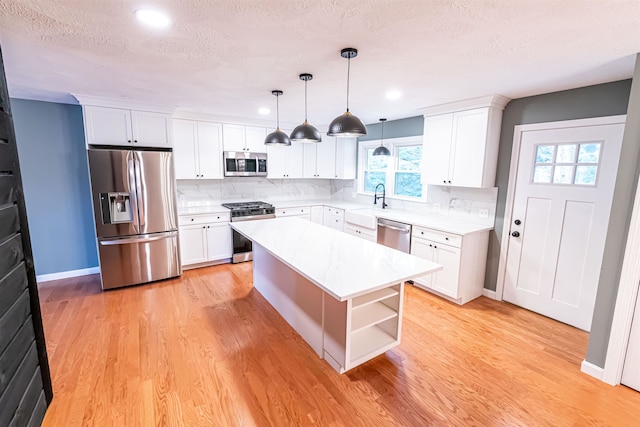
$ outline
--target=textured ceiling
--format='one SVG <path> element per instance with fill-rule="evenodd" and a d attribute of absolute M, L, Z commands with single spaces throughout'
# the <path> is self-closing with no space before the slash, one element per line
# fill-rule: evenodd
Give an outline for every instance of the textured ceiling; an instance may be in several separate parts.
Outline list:
<path fill-rule="evenodd" d="M 632 76 L 635 54 L 640 51 L 640 0 L 200 0 L 0 0 L 0 36 L 11 97 L 73 102 L 72 93 L 175 106 L 182 109 L 257 120 L 259 107 L 276 108 L 271 89 L 283 89 L 284 95 L 280 100 L 282 122 L 302 122 L 304 87 L 297 74 L 310 71 L 315 77 L 309 84 L 309 121 L 320 127 L 344 111 L 347 61 L 339 56 L 340 48 L 353 46 L 359 50 L 359 56 L 351 61 L 351 111 L 370 124 L 380 117 L 397 118 L 417 115 L 421 107 L 492 94 L 514 98 L 627 78 Z M 133 11 L 146 5 L 169 13 L 174 24 L 167 30 L 150 30 L 136 22 Z M 393 88 L 404 94 L 396 101 L 386 100 L 385 93 Z"/>

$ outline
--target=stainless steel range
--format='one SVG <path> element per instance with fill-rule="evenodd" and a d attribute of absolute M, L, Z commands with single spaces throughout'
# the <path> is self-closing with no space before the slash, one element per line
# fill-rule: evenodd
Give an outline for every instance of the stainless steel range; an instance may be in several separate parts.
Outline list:
<path fill-rule="evenodd" d="M 275 209 L 273 205 L 259 201 L 253 202 L 226 203 L 221 205 L 231 210 L 231 222 L 275 218 Z M 238 263 L 252 260 L 252 242 L 233 229 L 233 252 L 232 263 Z"/>

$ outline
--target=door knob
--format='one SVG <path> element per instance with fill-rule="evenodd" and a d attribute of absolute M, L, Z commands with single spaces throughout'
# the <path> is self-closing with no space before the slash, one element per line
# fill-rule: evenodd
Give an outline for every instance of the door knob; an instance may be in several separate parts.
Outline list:
<path fill-rule="evenodd" d="M 521 225 L 522 222 L 520 221 L 522 220 L 516 219 L 514 222 L 515 225 Z"/>
<path fill-rule="evenodd" d="M 510 234 L 514 237 L 519 237 L 520 235 L 521 234 L 517 231 L 515 231 Z"/>

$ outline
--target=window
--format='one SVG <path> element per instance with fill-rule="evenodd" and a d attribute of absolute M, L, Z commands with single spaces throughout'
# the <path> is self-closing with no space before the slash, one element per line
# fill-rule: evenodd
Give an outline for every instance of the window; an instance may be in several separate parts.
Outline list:
<path fill-rule="evenodd" d="M 422 186 L 421 179 L 422 151 L 422 137 L 410 137 L 384 140 L 384 144 L 392 153 L 391 157 L 373 156 L 373 151 L 380 145 L 380 141 L 368 141 L 360 143 L 359 154 L 359 181 L 358 192 L 368 194 L 374 194 L 377 184 L 384 184 L 387 197 L 424 200 L 425 196 Z"/>
<path fill-rule="evenodd" d="M 538 184 L 588 185 L 592 186 L 596 185 L 597 172 L 601 147 L 601 142 L 592 142 L 579 144 L 561 144 L 539 145 L 535 147 L 535 163 L 533 169 L 532 182 Z"/>

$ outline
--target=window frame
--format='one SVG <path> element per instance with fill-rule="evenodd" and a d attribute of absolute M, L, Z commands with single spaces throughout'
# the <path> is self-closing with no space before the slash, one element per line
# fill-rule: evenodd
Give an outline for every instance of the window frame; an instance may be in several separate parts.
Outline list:
<path fill-rule="evenodd" d="M 384 139 L 383 145 L 391 151 L 391 154 L 386 172 L 385 189 L 387 198 L 416 202 L 426 202 L 427 198 L 427 186 L 423 180 L 423 159 L 421 160 L 420 171 L 422 189 L 422 193 L 421 197 L 416 197 L 400 195 L 395 195 L 395 178 L 396 172 L 408 172 L 397 170 L 398 152 L 398 148 L 410 146 L 421 146 L 424 151 L 423 139 L 422 135 L 408 137 Z M 358 182 L 357 191 L 359 195 L 373 196 L 374 192 L 365 191 L 364 186 L 365 182 L 364 178 L 367 162 L 367 149 L 374 149 L 380 145 L 381 141 L 380 139 L 359 142 L 358 151 L 358 171 L 357 178 Z"/>

